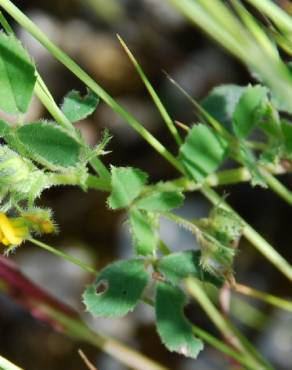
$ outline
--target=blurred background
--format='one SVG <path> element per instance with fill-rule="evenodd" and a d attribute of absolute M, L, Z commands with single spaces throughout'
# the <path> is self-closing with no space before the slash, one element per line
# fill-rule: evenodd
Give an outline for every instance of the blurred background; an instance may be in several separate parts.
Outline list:
<path fill-rule="evenodd" d="M 30 0 L 13 2 L 22 10 L 58 45 L 76 61 L 174 153 L 177 149 L 160 118 L 144 87 L 118 42 L 115 34 L 120 34 L 139 61 L 174 119 L 190 124 L 195 120 L 194 108 L 168 80 L 163 71 L 167 72 L 196 99 L 202 99 L 214 86 L 225 83 L 246 84 L 252 80 L 245 68 L 190 25 L 164 0 Z M 92 328 L 121 340 L 172 369 L 183 370 L 193 369 L 206 370 L 229 369 L 230 365 L 225 357 L 208 346 L 195 362 L 167 352 L 161 344 L 155 330 L 152 310 L 143 304 L 133 313 L 122 319 L 93 319 L 85 314 L 81 296 L 84 287 L 92 278 L 84 271 L 45 252 L 27 244 L 11 257 L 26 275 L 56 297 L 80 311 Z M 70 187 L 45 191 L 39 204 L 52 208 L 61 231 L 59 235 L 47 238 L 47 242 L 99 268 L 114 260 L 131 256 L 131 243 L 123 212 L 110 212 L 105 205 L 107 194 L 90 191 L 86 193 Z M 82 349 L 99 370 L 122 370 L 126 368 L 106 355 L 83 343 L 77 343 L 54 331 L 36 320 L 7 297 L 0 295 L 0 353 L 26 370 L 79 370 L 87 369 L 77 353 L 78 348 Z M 148 172 L 152 181 L 175 178 L 178 174 L 145 143 L 133 130 L 102 102 L 94 115 L 77 125 L 91 145 L 98 142 L 104 129 L 108 128 L 113 136 L 108 148 L 111 152 L 105 158 L 107 164 L 136 166 Z M 234 295 L 232 302 L 234 321 L 279 370 L 292 370 L 292 317 L 286 313 Z M 291 262 L 291 211 L 285 203 L 268 190 L 253 189 L 246 183 L 218 190 L 228 195 L 228 201 Z M 235 268 L 238 282 L 284 297 L 291 297 L 291 285 L 246 242 L 242 240 Z M 75 89 L 85 93 L 85 87 L 68 71 L 48 54 L 46 50 L 15 24 L 17 33 L 36 61 L 37 67 L 59 104 L 68 90 Z M 195 241 L 191 235 L 162 220 L 161 237 L 175 250 L 194 249 Z M 210 205 L 197 194 L 188 197 L 185 205 L 179 212 L 188 218 L 206 216 Z M 218 334 L 197 306 L 193 304 L 189 310 L 192 320 L 214 334 Z M 50 117 L 36 98 L 31 105 L 29 120 L 34 121 L 42 117 Z M 282 179 L 291 188 L 291 177 L 287 176 Z"/>

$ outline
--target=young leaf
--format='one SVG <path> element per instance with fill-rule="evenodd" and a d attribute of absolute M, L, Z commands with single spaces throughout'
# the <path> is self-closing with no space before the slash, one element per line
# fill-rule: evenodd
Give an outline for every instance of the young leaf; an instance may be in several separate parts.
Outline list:
<path fill-rule="evenodd" d="M 163 283 L 157 283 L 155 305 L 157 329 L 159 335 L 164 345 L 172 352 L 176 352 L 188 357 L 194 358 L 195 359 L 203 348 L 203 342 L 194 336 L 191 325 L 185 317 L 183 313 L 183 309 L 187 301 L 185 296 L 179 288 Z"/>
<path fill-rule="evenodd" d="M 241 221 L 234 213 L 223 208 L 219 206 L 215 206 L 212 210 L 208 219 L 203 219 L 204 225 L 204 229 L 221 243 L 228 247 L 236 248 L 243 231 L 243 225 Z"/>
<path fill-rule="evenodd" d="M 173 253 L 160 259 L 157 265 L 158 270 L 164 277 L 167 281 L 174 285 L 178 285 L 182 280 L 188 277 L 196 277 L 196 278 L 213 284 L 218 287 L 222 286 L 223 280 L 203 270 L 200 263 L 201 255 L 201 251 L 195 251 L 189 250 L 183 252 L 177 253 Z"/>
<path fill-rule="evenodd" d="M 75 140 L 61 129 L 53 124 L 38 122 L 36 123 L 32 123 L 22 126 L 16 131 L 17 139 L 29 156 L 36 161 L 46 166 L 54 168 L 62 167 L 64 168 L 74 166 L 78 164 L 80 151 L 81 147 Z"/>
<path fill-rule="evenodd" d="M 166 212 L 172 209 L 180 207 L 183 203 L 184 197 L 182 193 L 178 192 L 161 192 L 157 191 L 150 194 L 136 201 L 135 205 L 137 208 L 152 212 Z"/>
<path fill-rule="evenodd" d="M 249 135 L 249 134 L 256 123 L 256 112 L 259 108 L 264 99 L 267 97 L 268 89 L 262 86 L 258 85 L 256 86 L 248 86 L 244 92 L 241 96 L 235 108 L 233 116 L 233 129 L 235 133 L 238 138 L 244 138 Z"/>
<path fill-rule="evenodd" d="M 192 127 L 187 136 L 185 142 L 180 149 L 180 155 L 179 157 L 186 170 L 193 179 L 197 181 L 202 181 L 209 174 L 216 170 L 223 161 L 227 153 L 227 142 L 215 133 L 214 130 L 207 126 L 202 124 L 199 124 Z"/>
<path fill-rule="evenodd" d="M 204 109 L 227 129 L 230 130 L 231 128 L 231 124 L 234 111 L 237 104 L 246 87 L 242 87 L 237 85 L 230 84 L 224 85 L 214 88 L 208 96 L 203 100 L 201 104 Z"/>
<path fill-rule="evenodd" d="M 148 282 L 148 272 L 145 270 L 144 261 L 140 259 L 132 259 L 130 260 L 123 260 L 112 264 L 103 269 L 98 276 L 95 282 L 86 289 L 83 295 L 84 302 L 88 311 L 94 316 L 113 317 L 118 317 L 126 315 L 128 312 L 133 311 L 139 301 Z"/>
<path fill-rule="evenodd" d="M 243 225 L 240 219 L 232 212 L 220 206 L 215 206 L 211 212 L 209 218 L 204 218 L 198 221 L 198 225 L 202 232 L 202 234 L 198 236 L 198 241 L 201 247 L 201 252 L 200 263 L 203 269 L 220 278 L 225 277 L 225 278 L 232 273 L 233 262 L 234 258 L 240 238 L 243 232 Z"/>
<path fill-rule="evenodd" d="M 111 179 L 112 191 L 110 196 L 108 199 L 108 204 L 111 209 L 115 209 L 124 208 L 130 205 L 133 201 L 140 193 L 143 187 L 147 180 L 147 174 L 137 169 L 129 167 L 116 167 L 112 166 L 111 171 Z"/>
<path fill-rule="evenodd" d="M 145 211 L 137 209 L 133 207 L 129 212 L 130 220 L 130 224 L 132 236 L 136 253 L 139 255 L 147 256 L 148 255 L 153 255 L 158 243 L 158 234 L 157 229 L 158 227 L 156 217 L 149 213 Z"/>
<path fill-rule="evenodd" d="M 236 249 L 225 245 L 219 241 L 207 231 L 201 234 L 198 238 L 198 242 L 201 248 L 201 256 L 200 263 L 203 269 L 214 275 L 220 279 L 232 275 L 233 271 L 233 263 Z"/>
<path fill-rule="evenodd" d="M 63 102 L 61 108 L 66 117 L 72 122 L 76 122 L 86 118 L 88 116 L 94 112 L 99 102 L 99 98 L 96 94 L 89 90 L 85 96 L 81 96 L 78 91 L 73 90 L 66 95 Z"/>
<path fill-rule="evenodd" d="M 28 54 L 19 41 L 12 34 L 8 35 L 2 32 L 0 34 L 0 77 L 1 75 L 0 84 L 0 108 L 10 114 L 14 114 L 25 113 L 27 110 L 31 100 L 36 80 L 35 67 Z"/>

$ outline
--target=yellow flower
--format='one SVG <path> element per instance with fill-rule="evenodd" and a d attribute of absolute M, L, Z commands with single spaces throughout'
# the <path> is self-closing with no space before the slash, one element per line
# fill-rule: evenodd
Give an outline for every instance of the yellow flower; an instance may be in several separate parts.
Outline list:
<path fill-rule="evenodd" d="M 22 216 L 25 219 L 30 223 L 30 227 L 36 232 L 48 234 L 49 233 L 54 233 L 56 230 L 56 228 L 50 217 L 49 213 L 45 211 L 35 211 L 37 212 L 27 213 L 23 213 Z"/>
<path fill-rule="evenodd" d="M 16 246 L 20 244 L 23 240 L 29 236 L 29 231 L 27 227 L 22 221 L 22 220 L 18 218 L 12 219 L 13 218 L 8 218 L 5 214 L 0 212 L 0 242 L 6 246 Z"/>

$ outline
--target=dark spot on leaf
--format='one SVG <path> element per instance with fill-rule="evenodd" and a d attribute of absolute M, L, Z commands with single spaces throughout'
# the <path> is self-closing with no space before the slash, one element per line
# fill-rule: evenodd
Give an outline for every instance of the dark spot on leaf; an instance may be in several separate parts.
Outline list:
<path fill-rule="evenodd" d="M 123 295 L 126 295 L 127 293 L 126 289 L 125 291 L 124 289 L 122 292 Z"/>
<path fill-rule="evenodd" d="M 108 288 L 108 284 L 107 280 L 102 280 L 97 284 L 96 289 L 96 293 L 98 294 L 102 294 L 106 292 Z"/>

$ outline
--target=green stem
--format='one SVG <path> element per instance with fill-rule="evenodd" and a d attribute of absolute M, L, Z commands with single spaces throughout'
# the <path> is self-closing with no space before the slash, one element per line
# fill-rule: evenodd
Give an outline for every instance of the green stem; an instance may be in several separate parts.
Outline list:
<path fill-rule="evenodd" d="M 49 180 L 49 185 L 52 186 L 67 185 L 78 186 L 82 185 L 80 182 L 80 177 L 77 173 L 74 172 L 70 173 L 48 173 L 47 176 Z M 105 178 L 97 177 L 94 175 L 89 174 L 87 179 L 86 182 L 86 186 L 90 189 L 92 189 L 110 192 L 111 188 L 110 182 L 106 179 Z"/>
<path fill-rule="evenodd" d="M 46 250 L 55 255 L 76 265 L 80 267 L 84 270 L 92 274 L 96 275 L 97 271 L 92 267 L 68 254 L 62 251 L 44 243 L 35 239 L 31 238 L 28 241 Z"/>
<path fill-rule="evenodd" d="M 292 302 L 285 300 L 270 294 L 265 293 L 244 285 L 236 283 L 235 285 L 231 287 L 235 292 L 251 297 L 261 300 L 266 303 L 270 304 L 276 307 L 292 312 Z"/>
<path fill-rule="evenodd" d="M 239 362 L 240 364 L 244 365 L 246 369 L 252 370 L 256 370 L 251 362 L 238 352 L 237 352 L 220 340 L 210 334 L 204 330 L 193 324 L 192 327 L 194 334 L 199 337 L 207 343 L 211 344 L 210 345 L 218 350 L 223 353 Z"/>
<path fill-rule="evenodd" d="M 167 188 L 172 188 L 170 187 L 178 188 L 184 191 L 191 191 L 200 190 L 203 186 L 213 187 L 225 185 L 237 184 L 238 183 L 250 181 L 251 177 L 250 173 L 246 167 L 239 167 L 239 168 L 224 170 L 218 172 L 210 175 L 206 177 L 202 183 L 198 183 L 185 177 L 178 178 L 178 179 L 165 182 L 161 185 Z M 265 171 L 265 175 L 270 174 L 279 175 L 287 173 L 285 169 L 281 166 L 268 166 L 266 167 L 260 167 Z M 290 193 L 285 187 L 286 191 L 281 188 L 283 198 L 287 191 L 290 195 Z"/>
<path fill-rule="evenodd" d="M 185 282 L 188 291 L 198 302 L 204 310 L 208 316 L 214 324 L 220 331 L 225 338 L 229 342 L 242 353 L 249 362 L 253 369 L 259 370 L 262 369 L 269 369 L 271 368 L 256 350 L 238 331 L 235 327 L 223 317 L 214 305 L 196 280 L 192 278 L 188 278 Z"/>
<path fill-rule="evenodd" d="M 48 38 L 28 17 L 24 14 L 9 0 L 0 0 L 0 5 L 25 29 L 34 37 L 58 60 L 83 82 L 94 92 L 110 107 L 117 113 L 137 132 L 163 157 L 173 165 L 178 171 L 183 171 L 182 165 L 149 131 L 145 129 L 141 123 L 128 112 L 119 104 L 99 85 L 83 70 L 67 55 L 52 42 Z"/>
<path fill-rule="evenodd" d="M 261 171 L 269 187 L 270 188 L 280 197 L 286 201 L 289 205 L 292 205 L 292 192 L 288 189 L 274 176 L 270 173 L 262 169 L 261 170 Z"/>
<path fill-rule="evenodd" d="M 111 191 L 111 186 L 110 182 L 106 179 L 102 178 L 99 178 L 93 175 L 88 175 L 87 183 L 86 184 L 88 187 L 89 188 L 93 189 L 98 190 L 109 192 Z"/>
<path fill-rule="evenodd" d="M 35 92 L 37 96 L 42 103 L 46 108 L 51 115 L 56 121 L 56 122 L 66 130 L 71 133 L 74 138 L 78 140 L 78 137 L 76 133 L 75 129 L 72 124 L 63 113 L 55 102 L 52 96 L 46 86 L 44 82 L 39 74 L 37 74 L 37 81 L 35 87 Z"/>
<path fill-rule="evenodd" d="M 1 356 L 0 357 L 0 368 L 3 370 L 23 370 L 17 366 L 13 364 L 9 361 Z"/>
<path fill-rule="evenodd" d="M 292 20 L 290 16 L 278 6 L 276 4 L 269 0 L 246 0 L 250 3 L 257 9 L 262 12 L 266 15 L 283 31 L 288 33 L 292 33 Z"/>

